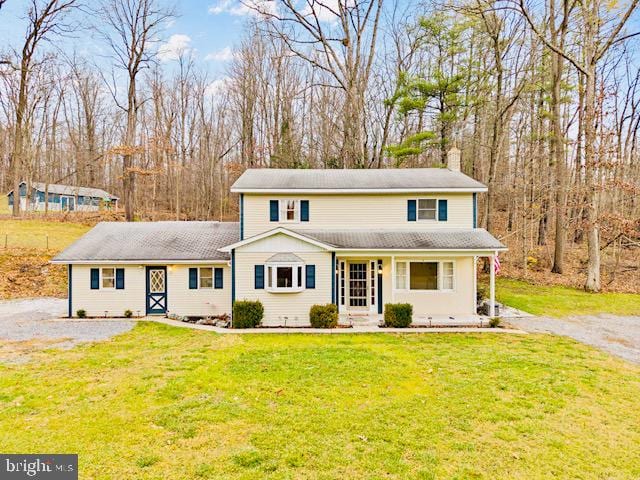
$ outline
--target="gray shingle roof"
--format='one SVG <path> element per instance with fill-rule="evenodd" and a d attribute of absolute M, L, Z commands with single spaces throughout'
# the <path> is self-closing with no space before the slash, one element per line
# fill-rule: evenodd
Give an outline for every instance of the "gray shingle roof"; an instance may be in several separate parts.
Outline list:
<path fill-rule="evenodd" d="M 440 229 L 428 231 L 340 230 L 292 230 L 297 233 L 315 240 L 332 246 L 336 248 L 349 249 L 397 249 L 432 250 L 456 250 L 460 249 L 477 250 L 500 249 L 506 248 L 503 244 L 484 229 Z"/>
<path fill-rule="evenodd" d="M 391 190 L 406 191 L 435 190 L 440 189 L 454 191 L 458 189 L 466 190 L 471 189 L 482 191 L 486 190 L 486 186 L 461 172 L 440 168 L 392 169 L 384 169 L 247 169 L 231 187 L 232 192 L 260 191 L 323 190 L 368 191 Z"/>
<path fill-rule="evenodd" d="M 59 184 L 48 184 L 48 192 L 50 193 L 66 195 L 75 195 L 98 198 L 105 199 L 118 199 L 118 197 L 98 188 L 81 187 Z M 45 183 L 39 182 L 31 182 L 32 187 L 39 191 L 45 192 Z"/>
<path fill-rule="evenodd" d="M 54 258 L 53 262 L 94 261 L 102 262 L 109 261 L 163 261 L 228 260 L 230 255 L 218 251 L 220 247 L 239 241 L 239 224 L 235 222 L 188 222 L 168 221 L 166 222 L 102 222 Z"/>

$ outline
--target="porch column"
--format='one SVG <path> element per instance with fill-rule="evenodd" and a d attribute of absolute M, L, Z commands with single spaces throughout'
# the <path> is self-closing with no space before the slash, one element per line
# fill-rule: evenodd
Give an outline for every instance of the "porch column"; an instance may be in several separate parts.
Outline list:
<path fill-rule="evenodd" d="M 395 294 L 396 288 L 395 281 L 396 273 L 395 271 L 396 267 L 395 256 L 392 255 L 391 258 L 391 303 L 395 303 Z"/>
<path fill-rule="evenodd" d="M 490 303 L 489 316 L 494 318 L 495 314 L 495 253 L 489 257 L 490 259 Z"/>

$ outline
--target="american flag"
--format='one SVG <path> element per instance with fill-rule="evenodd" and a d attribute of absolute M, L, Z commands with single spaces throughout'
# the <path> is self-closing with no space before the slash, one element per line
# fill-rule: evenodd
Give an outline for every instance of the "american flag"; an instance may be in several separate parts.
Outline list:
<path fill-rule="evenodd" d="M 501 270 L 501 266 L 500 261 L 498 255 L 495 255 L 494 260 L 494 271 L 497 276 L 499 274 Z"/>

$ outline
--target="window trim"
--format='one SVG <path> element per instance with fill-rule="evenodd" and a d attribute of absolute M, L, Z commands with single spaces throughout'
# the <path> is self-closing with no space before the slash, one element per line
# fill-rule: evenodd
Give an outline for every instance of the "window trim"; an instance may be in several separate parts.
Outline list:
<path fill-rule="evenodd" d="M 439 222 L 439 197 L 415 197 L 416 205 L 416 222 Z M 430 209 L 420 209 L 420 200 L 434 200 L 435 202 L 434 213 L 435 211 L 435 217 L 432 219 L 420 219 L 420 210 L 432 210 Z"/>
<path fill-rule="evenodd" d="M 99 289 L 108 290 L 115 290 L 116 286 L 116 267 L 100 267 L 100 274 Z M 109 269 L 113 271 L 112 279 L 113 281 L 113 286 L 108 287 L 104 286 L 104 279 L 110 277 L 105 277 L 103 271 Z"/>
<path fill-rule="evenodd" d="M 265 268 L 265 291 L 272 293 L 296 293 L 304 291 L 306 288 L 305 264 L 302 262 L 269 262 L 264 264 Z M 292 287 L 277 287 L 277 268 L 292 268 Z"/>
<path fill-rule="evenodd" d="M 301 199 L 282 198 L 278 200 L 279 223 L 301 223 Z M 294 220 L 287 220 L 287 206 L 286 202 L 294 201 Z"/>
<path fill-rule="evenodd" d="M 412 258 L 410 259 L 396 260 L 396 264 L 394 268 L 395 272 L 393 280 L 393 289 L 398 292 L 409 293 L 455 293 L 457 288 L 456 276 L 457 268 L 457 262 L 453 259 L 444 260 L 422 259 L 416 259 Z M 410 289 L 410 279 L 411 271 L 410 264 L 413 263 L 437 263 L 437 289 Z M 449 289 L 443 288 L 444 272 L 443 264 L 450 263 L 452 264 L 452 280 L 453 288 Z M 398 288 L 398 264 L 402 264 L 406 264 L 405 269 L 405 288 Z"/>

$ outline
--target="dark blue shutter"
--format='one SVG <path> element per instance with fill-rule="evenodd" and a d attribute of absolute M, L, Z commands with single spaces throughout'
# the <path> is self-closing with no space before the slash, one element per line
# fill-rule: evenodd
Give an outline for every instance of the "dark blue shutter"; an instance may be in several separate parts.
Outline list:
<path fill-rule="evenodd" d="M 223 268 L 215 268 L 214 271 L 214 288 L 217 289 L 222 289 L 223 287 Z"/>
<path fill-rule="evenodd" d="M 197 289 L 198 285 L 198 268 L 189 268 L 189 289 Z"/>
<path fill-rule="evenodd" d="M 270 200 L 270 221 L 273 222 L 278 222 L 279 220 L 279 204 L 278 200 Z"/>
<path fill-rule="evenodd" d="M 255 289 L 264 289 L 264 265 L 255 265 L 255 276 L 254 285 Z"/>
<path fill-rule="evenodd" d="M 300 220 L 303 222 L 308 222 L 309 220 L 309 201 L 307 200 L 301 200 L 300 204 L 301 206 L 301 215 Z"/>
<path fill-rule="evenodd" d="M 115 287 L 117 289 L 124 289 L 125 287 L 125 272 L 124 268 L 117 268 L 115 274 L 116 272 Z"/>
<path fill-rule="evenodd" d="M 407 207 L 407 217 L 408 221 L 416 221 L 417 217 L 416 212 L 417 208 L 416 204 L 416 200 L 408 200 Z"/>
<path fill-rule="evenodd" d="M 99 289 L 99 269 L 97 268 L 91 268 L 90 273 L 91 285 L 91 289 Z"/>
<path fill-rule="evenodd" d="M 442 199 L 438 200 L 438 220 L 441 221 L 447 221 L 448 215 L 448 201 L 445 199 Z"/>
<path fill-rule="evenodd" d="M 477 228 L 477 193 L 473 193 L 473 228 Z"/>
<path fill-rule="evenodd" d="M 309 289 L 315 289 L 315 265 L 306 265 L 306 288 Z"/>

